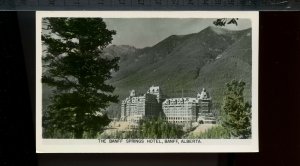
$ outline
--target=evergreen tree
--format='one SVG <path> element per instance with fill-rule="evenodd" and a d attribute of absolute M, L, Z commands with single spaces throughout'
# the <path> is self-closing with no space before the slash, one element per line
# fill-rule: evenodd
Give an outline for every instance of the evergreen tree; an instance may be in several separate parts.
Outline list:
<path fill-rule="evenodd" d="M 251 105 L 247 102 L 244 101 L 243 93 L 245 84 L 245 83 L 246 82 L 233 80 L 229 83 L 226 84 L 226 88 L 224 100 L 222 108 L 222 126 L 230 133 L 231 137 L 240 138 L 246 139 L 251 137 Z"/>
<path fill-rule="evenodd" d="M 94 135 L 98 132 L 105 126 L 109 124 L 110 120 L 107 116 L 104 111 L 110 102 L 118 102 L 118 96 L 112 94 L 115 88 L 105 83 L 105 81 L 111 78 L 111 71 L 118 71 L 118 64 L 119 58 L 105 57 L 102 53 L 103 49 L 112 42 L 112 35 L 117 33 L 112 30 L 108 30 L 104 21 L 100 18 L 45 18 L 43 21 L 43 28 L 42 41 L 45 50 L 42 57 L 43 63 L 43 69 L 42 82 L 54 88 L 53 95 L 47 108 L 47 112 L 43 118 L 43 124 L 44 130 L 56 129 L 57 131 L 73 133 L 75 138 L 82 138 L 84 132 L 94 133 Z"/>
<path fill-rule="evenodd" d="M 178 126 L 174 124 L 168 122 L 159 117 L 160 118 L 154 118 L 141 120 L 139 124 L 140 124 L 138 129 L 137 132 L 138 133 L 140 137 L 137 138 L 155 138 L 159 139 L 176 138 L 180 138 L 182 137 L 184 133 L 181 126 Z"/>

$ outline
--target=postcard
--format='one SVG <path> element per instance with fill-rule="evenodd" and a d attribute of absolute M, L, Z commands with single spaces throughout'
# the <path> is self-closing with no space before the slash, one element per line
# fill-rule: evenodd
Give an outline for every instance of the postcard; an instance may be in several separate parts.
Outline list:
<path fill-rule="evenodd" d="M 258 12 L 169 11 L 37 11 L 36 17 L 36 153 L 166 153 L 235 152 L 258 152 L 258 24 L 259 20 Z"/>

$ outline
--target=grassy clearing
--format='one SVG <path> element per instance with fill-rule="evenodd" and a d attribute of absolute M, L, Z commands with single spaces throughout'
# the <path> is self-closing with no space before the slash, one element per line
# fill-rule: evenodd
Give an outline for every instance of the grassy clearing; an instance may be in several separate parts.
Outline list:
<path fill-rule="evenodd" d="M 194 133 L 192 133 L 187 137 L 190 139 L 230 139 L 230 135 L 223 127 L 218 125 L 218 126 L 213 127 L 208 129 L 203 132 L 198 134 Z"/>

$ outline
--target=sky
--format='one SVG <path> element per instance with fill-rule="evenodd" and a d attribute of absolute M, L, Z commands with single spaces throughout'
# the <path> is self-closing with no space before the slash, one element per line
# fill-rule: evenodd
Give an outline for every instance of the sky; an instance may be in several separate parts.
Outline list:
<path fill-rule="evenodd" d="M 183 19 L 175 18 L 106 18 L 103 20 L 107 23 L 107 28 L 111 30 L 116 30 L 117 34 L 113 36 L 112 44 L 119 45 L 130 45 L 139 48 L 149 47 L 154 45 L 159 42 L 171 35 L 182 35 L 200 32 L 202 30 L 208 26 L 214 26 L 213 21 L 216 19 L 190 18 L 181 18 Z M 238 26 L 234 25 L 227 25 L 223 28 L 234 30 L 240 30 L 250 28 L 251 24 L 250 20 L 246 19 L 238 19 Z"/>

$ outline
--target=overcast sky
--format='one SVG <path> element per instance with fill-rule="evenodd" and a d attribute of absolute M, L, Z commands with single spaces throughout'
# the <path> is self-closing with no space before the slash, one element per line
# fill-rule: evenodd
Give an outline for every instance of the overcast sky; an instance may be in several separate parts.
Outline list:
<path fill-rule="evenodd" d="M 154 45 L 167 37 L 171 35 L 183 35 L 192 33 L 196 33 L 200 31 L 208 26 L 214 26 L 212 22 L 216 19 L 203 19 L 185 18 L 181 19 L 175 18 L 122 18 L 105 18 L 104 21 L 106 22 L 108 29 L 116 30 L 117 34 L 114 37 L 112 44 L 119 45 L 131 45 L 136 47 L 141 48 Z M 238 19 L 238 26 L 232 25 L 226 26 L 225 28 L 236 30 L 246 29 L 251 27 L 251 22 L 247 19 Z"/>

